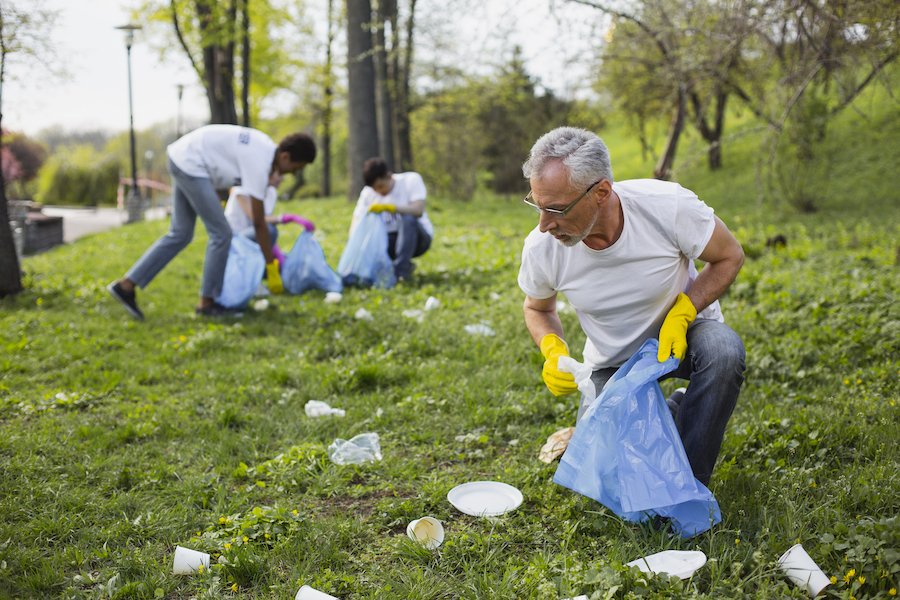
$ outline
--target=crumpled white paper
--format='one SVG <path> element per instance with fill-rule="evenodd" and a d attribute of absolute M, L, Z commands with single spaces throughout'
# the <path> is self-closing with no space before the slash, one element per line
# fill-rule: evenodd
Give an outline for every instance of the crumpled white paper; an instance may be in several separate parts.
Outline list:
<path fill-rule="evenodd" d="M 306 403 L 304 408 L 307 416 L 311 417 L 332 416 L 330 415 L 342 417 L 345 416 L 345 410 L 337 408 L 333 408 L 328 404 L 322 401 L 315 400 L 311 400 Z"/>
<path fill-rule="evenodd" d="M 573 375 L 577 386 L 585 400 L 586 406 L 593 402 L 597 396 L 596 388 L 591 378 L 592 371 L 591 367 L 574 359 L 570 356 L 560 356 L 558 360 L 558 369 L 563 372 L 569 373 Z"/>

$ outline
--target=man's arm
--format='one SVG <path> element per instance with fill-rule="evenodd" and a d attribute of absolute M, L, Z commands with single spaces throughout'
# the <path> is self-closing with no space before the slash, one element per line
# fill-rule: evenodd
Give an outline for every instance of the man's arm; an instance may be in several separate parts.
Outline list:
<path fill-rule="evenodd" d="M 693 283 L 687 295 L 698 312 L 703 310 L 722 295 L 735 279 L 742 266 L 744 259 L 744 255 L 741 245 L 720 219 L 715 216 L 715 229 L 708 243 L 699 258 L 707 263 Z"/>
<path fill-rule="evenodd" d="M 398 206 L 395 208 L 395 212 L 401 214 L 408 214 L 417 217 L 421 217 L 424 212 L 425 206 L 425 199 L 412 201 L 408 206 Z"/>
<path fill-rule="evenodd" d="M 556 309 L 556 293 L 547 299 L 536 299 L 526 295 L 523 307 L 525 324 L 530 333 L 535 344 L 539 346 L 541 341 L 546 335 L 551 333 L 563 338 L 563 328 Z"/>
<path fill-rule="evenodd" d="M 266 221 L 263 201 L 252 197 L 250 200 L 252 219 L 257 241 L 264 255 L 267 264 L 274 260 L 274 256 L 272 253 L 272 243 Z"/>

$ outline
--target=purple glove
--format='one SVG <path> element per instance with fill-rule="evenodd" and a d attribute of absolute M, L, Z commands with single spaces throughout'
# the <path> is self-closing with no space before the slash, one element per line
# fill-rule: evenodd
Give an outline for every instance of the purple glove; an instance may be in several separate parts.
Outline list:
<path fill-rule="evenodd" d="M 286 257 L 283 252 L 277 245 L 278 244 L 273 244 L 272 249 L 272 254 L 278 261 L 279 266 L 284 266 Z"/>
<path fill-rule="evenodd" d="M 311 232 L 315 230 L 314 224 L 310 221 L 298 215 L 290 214 L 284 214 L 281 219 L 281 223 L 283 224 L 291 222 L 296 223 L 303 226 L 305 230 Z"/>

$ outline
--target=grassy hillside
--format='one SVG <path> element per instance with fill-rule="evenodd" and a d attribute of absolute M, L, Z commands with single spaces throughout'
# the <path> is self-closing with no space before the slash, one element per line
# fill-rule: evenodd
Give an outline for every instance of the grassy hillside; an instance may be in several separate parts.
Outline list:
<path fill-rule="evenodd" d="M 725 520 L 711 532 L 686 541 L 646 526 L 626 525 L 598 504 L 551 483 L 555 467 L 537 461 L 538 450 L 551 432 L 574 423 L 577 400 L 552 398 L 540 381 L 541 357 L 526 334 L 515 279 L 522 239 L 534 224 L 533 214 L 517 202 L 483 197 L 466 205 L 433 198 L 429 209 L 438 232 L 434 247 L 420 262 L 416 284 L 389 291 L 348 291 L 340 305 L 325 304 L 320 293 L 273 299 L 271 307 L 233 322 L 198 320 L 192 315 L 206 236 L 199 227 L 195 241 L 139 297 L 149 320 L 133 323 L 107 296 L 102 286 L 122 273 L 167 226 L 159 221 L 133 225 L 25 260 L 27 292 L 0 302 L 0 590 L 1 598 L 291 598 L 302 583 L 344 598 L 560 598 L 584 593 L 594 598 L 807 598 L 780 574 L 774 561 L 799 541 L 834 580 L 827 597 L 877 598 L 896 593 L 900 571 L 898 400 L 900 310 L 897 306 L 898 204 L 891 177 L 896 168 L 896 109 L 885 103 L 868 119 L 849 112 L 828 138 L 829 147 L 852 149 L 840 156 L 818 214 L 796 214 L 775 198 L 760 195 L 753 164 L 760 140 L 751 133 L 728 140 L 723 171 L 711 175 L 688 144 L 677 176 L 715 207 L 744 243 L 750 258 L 723 304 L 728 321 L 744 338 L 748 354 L 747 379 L 711 485 Z M 520 509 L 494 521 L 464 516 L 447 503 L 446 493 L 460 482 L 494 478 L 518 487 L 526 498 Z M 670 548 L 703 550 L 711 560 L 689 581 L 648 578 L 622 566 L 633 558 Z M 352 207 L 340 199 L 294 203 L 285 209 L 314 219 L 330 263 L 338 262 Z M 380 433 L 384 460 L 361 466 L 334 466 L 325 451 L 332 440 L 370 431 Z M 641 154 L 626 131 L 602 132 L 611 147 L 618 178 L 643 175 Z M 416 546 L 404 534 L 408 522 L 428 514 L 443 521 L 447 539 L 436 552 Z M 211 571 L 185 578 L 170 574 L 176 544 L 210 552 L 217 562 Z M 302 407 L 313 398 L 347 410 L 345 418 L 308 419 Z M 402 315 L 431 296 L 442 302 L 420 322 Z M 571 311 L 561 316 L 573 349 L 584 343 Z M 464 325 L 489 323 L 495 337 L 471 337 Z M 764 241 L 777 232 L 787 236 L 787 248 L 767 249 Z M 354 318 L 359 307 L 374 314 L 373 322 Z M 285 227 L 285 248 L 297 234 Z"/>

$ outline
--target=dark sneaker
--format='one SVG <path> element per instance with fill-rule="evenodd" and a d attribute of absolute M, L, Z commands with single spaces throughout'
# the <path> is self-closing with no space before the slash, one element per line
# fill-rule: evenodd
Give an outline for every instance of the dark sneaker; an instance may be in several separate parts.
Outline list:
<path fill-rule="evenodd" d="M 209 317 L 243 317 L 243 312 L 237 309 L 228 308 L 214 301 L 213 303 L 203 307 L 199 307 L 195 308 L 195 313 L 200 316 Z"/>
<path fill-rule="evenodd" d="M 137 305 L 136 300 L 136 295 L 134 291 L 128 292 L 124 290 L 118 282 L 114 282 L 109 284 L 106 288 L 112 297 L 118 301 L 133 317 L 139 320 L 144 320 L 144 315 Z"/>

